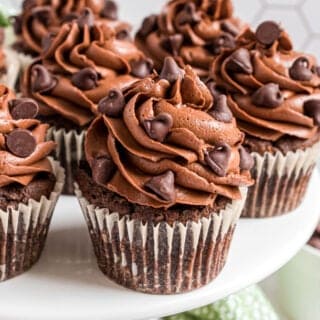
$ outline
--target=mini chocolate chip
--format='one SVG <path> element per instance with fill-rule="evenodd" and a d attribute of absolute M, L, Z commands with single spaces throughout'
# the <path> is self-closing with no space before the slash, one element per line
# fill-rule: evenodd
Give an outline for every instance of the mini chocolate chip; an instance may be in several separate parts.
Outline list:
<path fill-rule="evenodd" d="M 115 118 L 120 117 L 122 113 L 123 109 L 125 105 L 125 100 L 124 96 L 121 91 L 117 89 L 112 89 L 114 90 L 110 90 L 109 94 L 105 98 L 101 99 L 98 105 L 98 111 L 110 117 Z"/>
<path fill-rule="evenodd" d="M 231 123 L 233 118 L 233 115 L 227 103 L 227 96 L 225 95 L 220 95 L 215 99 L 213 109 L 209 110 L 209 114 L 218 121 L 220 121 L 226 123 Z"/>
<path fill-rule="evenodd" d="M 146 132 L 149 136 L 151 138 L 155 140 L 163 143 L 173 125 L 173 120 L 171 115 L 167 113 L 161 113 L 153 119 L 148 120 L 144 120 L 143 124 Z"/>
<path fill-rule="evenodd" d="M 14 33 L 17 35 L 21 35 L 22 33 L 22 20 L 21 16 L 12 16 L 10 20 L 13 26 Z"/>
<path fill-rule="evenodd" d="M 109 182 L 113 175 L 116 169 L 116 167 L 112 159 L 107 156 L 103 156 L 101 157 L 95 158 L 92 163 L 92 175 L 93 179 L 96 183 L 104 185 Z"/>
<path fill-rule="evenodd" d="M 14 99 L 9 102 L 10 111 L 11 115 L 14 120 L 27 119 L 32 119 L 36 118 L 37 115 L 39 110 L 39 107 L 36 101 L 32 99 L 28 98 L 22 98 L 18 99 Z"/>
<path fill-rule="evenodd" d="M 56 33 L 50 32 L 42 38 L 42 48 L 45 53 L 50 48 L 54 38 L 56 37 Z"/>
<path fill-rule="evenodd" d="M 101 16 L 110 20 L 117 20 L 118 18 L 118 9 L 116 4 L 115 3 L 115 2 L 107 0 L 105 3 L 105 5 L 101 13 Z"/>
<path fill-rule="evenodd" d="M 165 37 L 164 40 L 163 38 L 160 44 L 165 50 L 169 52 L 174 56 L 178 56 L 182 45 L 184 40 L 184 38 L 182 34 L 176 34 Z"/>
<path fill-rule="evenodd" d="M 229 21 L 223 21 L 221 25 L 221 29 L 225 32 L 229 33 L 230 34 L 234 37 L 236 37 L 239 33 L 239 29 L 234 24 Z"/>
<path fill-rule="evenodd" d="M 275 41 L 279 39 L 282 31 L 280 27 L 276 22 L 272 21 L 265 21 L 259 25 L 256 31 L 256 39 L 262 44 L 267 46 L 272 45 Z"/>
<path fill-rule="evenodd" d="M 253 158 L 247 150 L 242 146 L 239 147 L 240 161 L 240 169 L 243 170 L 250 170 L 253 168 L 254 164 L 254 160 Z"/>
<path fill-rule="evenodd" d="M 232 53 L 228 59 L 227 65 L 227 69 L 232 72 L 239 73 L 244 73 L 249 75 L 253 73 L 253 67 L 251 61 L 250 52 L 245 48 L 239 48 L 233 53 Z"/>
<path fill-rule="evenodd" d="M 145 59 L 130 61 L 131 70 L 131 74 L 136 77 L 142 79 L 151 74 L 154 65 L 152 60 L 148 58 L 146 59 Z"/>
<path fill-rule="evenodd" d="M 257 106 L 268 108 L 273 109 L 271 108 L 276 108 L 282 104 L 284 100 L 283 94 L 282 93 L 278 84 L 272 83 L 270 83 L 263 86 L 256 91 L 252 96 L 252 102 Z"/>
<path fill-rule="evenodd" d="M 33 92 L 38 92 L 42 94 L 50 91 L 56 86 L 57 82 L 57 81 L 52 75 L 43 65 L 37 64 L 32 67 L 31 72 L 31 88 Z"/>
<path fill-rule="evenodd" d="M 36 147 L 36 141 L 32 134 L 28 130 L 22 129 L 17 129 L 9 133 L 6 137 L 6 145 L 8 150 L 13 154 L 18 157 L 20 157 L 25 158 L 29 156 L 35 151 Z"/>
<path fill-rule="evenodd" d="M 224 89 L 217 86 L 217 84 L 212 80 L 210 80 L 206 85 L 209 90 L 211 94 L 214 98 L 215 100 L 221 95 L 226 93 Z"/>
<path fill-rule="evenodd" d="M 85 24 L 86 25 L 90 28 L 94 25 L 94 15 L 91 9 L 87 7 L 80 13 L 82 14 L 78 17 L 77 22 L 80 29 L 84 28 Z"/>
<path fill-rule="evenodd" d="M 178 25 L 191 24 L 195 24 L 200 22 L 201 20 L 201 18 L 199 14 L 197 13 L 195 4 L 191 2 L 189 3 L 187 3 L 180 12 L 176 15 L 175 20 Z"/>
<path fill-rule="evenodd" d="M 221 144 L 221 145 L 214 148 L 207 149 L 204 154 L 207 165 L 211 168 L 214 173 L 221 177 L 223 177 L 227 175 L 227 173 L 229 162 L 231 155 L 231 150 L 230 146 L 225 143 Z"/>
<path fill-rule="evenodd" d="M 74 74 L 73 75 L 71 79 L 72 84 L 78 88 L 82 90 L 90 90 L 98 86 L 98 78 L 99 78 L 98 74 L 93 68 L 87 67 Z"/>
<path fill-rule="evenodd" d="M 131 35 L 129 30 L 125 29 L 118 31 L 116 35 L 116 38 L 119 40 L 131 40 Z"/>
<path fill-rule="evenodd" d="M 157 30 L 158 26 L 158 25 L 157 21 L 158 17 L 157 15 L 150 15 L 144 19 L 141 27 L 139 31 L 139 35 L 143 37 L 145 37 L 152 33 L 153 31 Z"/>
<path fill-rule="evenodd" d="M 184 76 L 184 70 L 181 69 L 176 62 L 172 57 L 166 57 L 159 77 L 161 78 L 159 79 L 165 79 L 171 83 L 173 83 L 179 79 L 182 79 Z"/>
<path fill-rule="evenodd" d="M 170 170 L 168 170 L 168 171 L 161 175 L 153 177 L 148 181 L 144 184 L 145 188 L 149 189 L 152 191 L 162 199 L 166 201 L 170 201 L 171 202 L 175 200 L 176 199 L 175 184 L 175 180 L 174 173 Z"/>
<path fill-rule="evenodd" d="M 231 35 L 226 33 L 226 34 L 220 36 L 214 39 L 213 40 L 211 47 L 211 50 L 214 55 L 219 55 L 222 51 L 224 49 L 234 49 L 235 47 L 236 46 L 234 37 Z"/>
<path fill-rule="evenodd" d="M 320 126 L 320 100 L 316 99 L 311 99 L 313 100 L 309 100 L 304 103 L 304 113 L 308 116 L 313 118 L 314 119 L 314 123 L 318 126 Z"/>
<path fill-rule="evenodd" d="M 295 61 L 289 70 L 290 77 L 294 80 L 301 81 L 308 81 L 312 79 L 312 71 L 308 68 L 310 67 L 308 59 L 305 57 L 301 57 L 296 60 Z"/>

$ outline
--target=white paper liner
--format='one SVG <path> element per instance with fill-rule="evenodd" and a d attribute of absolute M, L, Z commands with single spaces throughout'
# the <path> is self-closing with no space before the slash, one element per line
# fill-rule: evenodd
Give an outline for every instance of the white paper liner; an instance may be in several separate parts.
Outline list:
<path fill-rule="evenodd" d="M 11 89 L 15 91 L 16 87 L 16 84 L 18 80 L 21 68 L 21 66 L 20 61 L 16 52 L 8 48 L 5 48 L 4 51 L 6 62 L 6 72 L 0 78 L 0 83 L 1 83 L 7 86 Z"/>
<path fill-rule="evenodd" d="M 255 165 L 252 171 L 252 177 L 256 182 L 254 186 L 249 188 L 247 198 L 242 215 L 243 217 L 260 218 L 276 216 L 290 212 L 299 206 L 304 196 L 312 173 L 320 154 L 320 142 L 305 150 L 299 150 L 295 152 L 290 152 L 285 155 L 279 152 L 273 155 L 267 152 L 264 156 L 254 153 L 253 154 Z"/>
<path fill-rule="evenodd" d="M 64 191 L 62 191 L 66 194 L 74 194 L 74 183 L 73 174 L 75 169 L 75 165 L 79 165 L 80 161 L 84 159 L 84 143 L 86 131 L 84 129 L 80 134 L 75 130 L 58 129 L 51 127 L 48 131 L 47 136 L 47 140 L 57 142 L 57 147 L 54 152 L 54 158 L 58 160 L 65 169 L 66 177 Z"/>
<path fill-rule="evenodd" d="M 100 209 L 90 204 L 83 196 L 79 186 L 75 183 L 75 191 L 85 217 L 101 271 L 114 281 L 129 288 L 146 293 L 159 294 L 169 294 L 186 292 L 206 285 L 218 275 L 225 264 L 233 232 L 244 205 L 247 190 L 245 187 L 241 191 L 243 196 L 242 200 L 233 201 L 217 214 L 213 213 L 209 218 L 203 218 L 198 222 L 189 221 L 185 224 L 177 222 L 172 226 L 165 222 L 156 223 L 144 223 L 139 220 L 125 216 L 121 218 L 117 212 L 110 212 L 108 208 Z"/>
<path fill-rule="evenodd" d="M 6 211 L 0 210 L 0 282 L 18 275 L 30 268 L 39 258 L 42 252 L 45 242 L 51 219 L 55 206 L 63 188 L 65 175 L 64 170 L 57 162 L 50 159 L 52 164 L 53 172 L 57 180 L 54 189 L 48 199 L 42 195 L 40 202 L 30 199 L 28 205 L 23 204 L 19 204 L 18 209 L 12 209 L 10 208 Z"/>

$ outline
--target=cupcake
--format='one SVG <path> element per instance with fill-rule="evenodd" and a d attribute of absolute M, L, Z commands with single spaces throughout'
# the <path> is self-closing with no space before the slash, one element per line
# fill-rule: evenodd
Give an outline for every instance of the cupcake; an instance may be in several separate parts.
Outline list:
<path fill-rule="evenodd" d="M 48 126 L 35 119 L 38 107 L 35 101 L 30 99 L 16 99 L 14 95 L 7 87 L 0 85 L 0 182 L 0 281 L 6 280 L 22 273 L 31 267 L 39 258 L 44 246 L 52 214 L 56 203 L 63 186 L 64 174 L 63 169 L 55 162 L 50 160 L 48 156 L 56 146 L 54 142 L 45 142 L 46 131 Z"/>
<path fill-rule="evenodd" d="M 117 6 L 113 1 L 105 0 L 83 0 L 79 1 L 71 0 L 24 0 L 22 6 L 22 11 L 19 15 L 12 17 L 14 31 L 16 38 L 13 47 L 16 51 L 20 53 L 20 58 L 24 66 L 28 65 L 32 60 L 32 58 L 40 55 L 42 51 L 43 39 L 48 36 L 51 37 L 58 33 L 63 24 L 79 18 L 84 9 L 88 8 L 92 11 L 97 23 L 106 25 L 114 29 L 117 38 L 121 39 L 130 37 L 131 28 L 129 24 L 119 21 L 118 18 Z"/>
<path fill-rule="evenodd" d="M 21 90 L 24 96 L 34 98 L 40 105 L 38 118 L 51 125 L 49 132 L 49 138 L 55 141 L 58 145 L 55 156 L 66 169 L 66 184 L 65 193 L 73 195 L 73 183 L 72 172 L 83 156 L 83 141 L 85 132 L 98 110 L 98 105 L 108 95 L 111 90 L 124 89 L 134 82 L 150 73 L 153 66 L 151 61 L 145 58 L 144 54 L 136 48 L 133 42 L 127 39 L 119 39 L 113 29 L 96 22 L 90 9 L 86 9 L 78 19 L 64 24 L 56 36 L 46 38 L 41 56 L 29 66 L 24 74 L 21 86 Z"/>
<path fill-rule="evenodd" d="M 14 88 L 16 84 L 17 81 L 20 68 L 20 63 L 18 57 L 12 50 L 8 49 L 4 49 L 5 33 L 5 29 L 1 27 L 0 28 L 0 83 L 9 86 L 10 88 Z"/>
<path fill-rule="evenodd" d="M 226 104 L 226 95 L 215 102 L 206 86 L 199 79 L 189 65 L 181 70 L 171 57 L 167 57 L 160 75 L 154 74 L 135 83 L 123 92 L 119 91 L 107 97 L 99 107 L 101 114 L 93 122 L 88 130 L 85 145 L 86 161 L 81 167 L 77 175 L 76 192 L 85 216 L 99 267 L 104 274 L 119 284 L 131 289 L 152 294 L 169 294 L 186 292 L 204 286 L 216 277 L 224 266 L 235 227 L 243 206 L 246 187 L 252 183 L 248 167 L 252 160 L 242 147 L 243 135 L 236 127 L 236 122 Z"/>
<path fill-rule="evenodd" d="M 225 48 L 235 48 L 235 38 L 240 32 L 244 30 L 245 25 L 237 18 L 233 17 L 233 7 L 231 1 L 220 0 L 216 1 L 206 0 L 197 1 L 185 0 L 172 0 L 167 3 L 162 12 L 158 15 L 152 15 L 146 18 L 136 36 L 136 44 L 145 54 L 154 60 L 156 69 L 160 71 L 164 58 L 172 55 L 181 66 L 191 65 L 201 78 L 207 78 L 213 59 Z"/>
<path fill-rule="evenodd" d="M 215 82 L 210 82 L 209 86 L 215 95 L 219 95 L 223 89 L 228 91 L 228 104 L 237 120 L 239 128 L 246 134 L 244 148 L 254 156 L 255 164 L 252 170 L 252 175 L 256 182 L 255 186 L 250 189 L 243 214 L 244 217 L 269 217 L 284 214 L 296 208 L 302 201 L 317 159 L 319 155 L 320 121 L 320 69 L 317 65 L 315 58 L 307 54 L 294 51 L 289 36 L 276 22 L 266 21 L 259 26 L 255 32 L 248 29 L 239 38 L 237 42 L 237 48 L 223 53 L 217 58 L 213 66 L 212 75 Z"/>

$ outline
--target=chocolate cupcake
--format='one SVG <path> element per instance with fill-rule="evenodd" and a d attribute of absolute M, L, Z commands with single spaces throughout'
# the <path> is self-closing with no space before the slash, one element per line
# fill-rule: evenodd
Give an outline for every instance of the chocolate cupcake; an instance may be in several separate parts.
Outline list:
<path fill-rule="evenodd" d="M 44 246 L 51 218 L 55 205 L 62 190 L 64 182 L 64 171 L 56 162 L 49 160 L 48 156 L 55 147 L 55 142 L 45 141 L 46 131 L 48 126 L 35 119 L 38 107 L 35 101 L 30 99 L 16 99 L 14 95 L 7 87 L 0 85 L 0 216 L 0 281 L 6 280 L 22 273 L 31 267 L 39 258 Z"/>
<path fill-rule="evenodd" d="M 56 153 L 56 157 L 66 169 L 66 186 L 65 193 L 73 194 L 73 184 L 72 171 L 83 157 L 83 142 L 85 131 L 97 113 L 99 103 L 104 103 L 104 98 L 116 90 L 124 89 L 134 82 L 150 73 L 153 66 L 151 61 L 145 58 L 144 54 L 137 49 L 132 41 L 125 39 L 118 39 L 115 31 L 100 23 L 96 23 L 92 14 L 88 16 L 87 11 L 77 20 L 65 23 L 55 37 L 48 38 L 41 54 L 41 58 L 32 63 L 27 69 L 24 75 L 21 87 L 23 95 L 37 100 L 40 105 L 39 118 L 50 125 L 49 138 L 57 142 L 58 146 Z"/>
<path fill-rule="evenodd" d="M 43 42 L 57 34 L 60 30 L 61 26 L 66 22 L 78 19 L 84 10 L 88 8 L 94 16 L 96 23 L 106 25 L 114 30 L 117 38 L 121 39 L 130 37 L 131 28 L 129 24 L 118 20 L 118 14 L 117 5 L 112 1 L 106 0 L 24 0 L 22 6 L 22 10 L 21 14 L 12 18 L 14 30 L 16 37 L 13 47 L 16 51 L 20 53 L 20 60 L 24 67 L 31 63 L 32 57 L 36 57 L 41 54 L 43 46 Z"/>
<path fill-rule="evenodd" d="M 146 18 L 136 36 L 136 45 L 148 56 L 154 60 L 156 69 L 160 71 L 165 57 L 172 55 L 181 66 L 190 65 L 195 69 L 198 75 L 202 78 L 207 78 L 213 59 L 225 48 L 235 48 L 235 37 L 244 30 L 245 26 L 239 19 L 233 16 L 233 7 L 231 1 L 220 0 L 216 1 L 208 0 L 195 1 L 189 0 L 173 0 L 168 2 L 164 8 L 162 13 L 158 15 L 152 15 Z"/>
<path fill-rule="evenodd" d="M 109 97 L 99 109 L 102 115 L 96 118 L 88 130 L 85 146 L 87 164 L 83 165 L 77 176 L 78 185 L 76 191 L 87 222 L 100 269 L 109 278 L 124 286 L 138 291 L 156 294 L 168 294 L 186 292 L 207 284 L 217 276 L 225 264 L 233 233 L 244 202 L 246 186 L 252 184 L 248 168 L 251 158 L 242 148 L 243 135 L 236 127 L 235 119 L 226 105 L 226 97 L 221 97 L 214 105 L 212 96 L 207 88 L 199 79 L 190 66 L 180 69 L 173 59 L 167 57 L 160 75 L 154 74 L 134 84 L 123 93 L 119 91 L 113 96 Z"/>
<path fill-rule="evenodd" d="M 219 88 L 223 88 L 229 91 L 228 104 L 237 120 L 239 128 L 246 134 L 244 147 L 254 155 L 255 165 L 251 172 L 257 184 L 250 189 L 243 214 L 246 217 L 269 217 L 284 214 L 296 208 L 303 199 L 310 178 L 319 155 L 320 123 L 320 93 L 319 88 L 320 82 L 319 69 L 313 56 L 294 51 L 289 37 L 276 22 L 268 21 L 261 24 L 255 32 L 248 30 L 238 38 L 237 48 L 221 54 L 214 63 L 212 75 L 215 81 L 208 85 L 215 94 L 219 96 Z"/>

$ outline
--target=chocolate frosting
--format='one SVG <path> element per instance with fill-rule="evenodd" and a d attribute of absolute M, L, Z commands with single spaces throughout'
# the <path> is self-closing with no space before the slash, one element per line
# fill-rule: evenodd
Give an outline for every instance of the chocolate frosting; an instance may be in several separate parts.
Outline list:
<path fill-rule="evenodd" d="M 196 70 L 198 75 L 203 78 L 207 77 L 210 66 L 216 55 L 220 53 L 223 48 L 228 47 L 233 47 L 235 44 L 235 36 L 244 30 L 245 26 L 241 21 L 233 16 L 233 7 L 230 0 L 202 0 L 198 1 L 186 0 L 171 0 L 164 8 L 161 14 L 154 18 L 154 24 L 151 28 L 151 24 L 152 17 L 147 18 L 142 26 L 136 36 L 136 42 L 139 48 L 154 60 L 157 71 L 161 68 L 164 58 L 169 55 L 174 56 L 176 60 L 181 66 L 186 65 L 190 65 Z M 146 22 L 149 18 L 149 24 Z"/>
<path fill-rule="evenodd" d="M 240 129 L 248 135 L 261 139 L 274 142 L 287 135 L 297 138 L 306 139 L 312 139 L 317 134 L 318 128 L 316 118 L 306 114 L 305 106 L 308 100 L 320 100 L 320 93 L 319 88 L 320 82 L 315 57 L 294 51 L 290 38 L 286 32 L 279 28 L 279 34 L 275 33 L 270 46 L 262 43 L 269 40 L 267 31 L 263 35 L 263 28 L 270 29 L 270 25 L 275 26 L 274 22 L 265 22 L 256 33 L 248 29 L 238 38 L 237 48 L 222 53 L 214 62 L 211 75 L 218 87 L 222 87 L 230 93 L 228 99 L 229 106 L 237 120 Z"/>
<path fill-rule="evenodd" d="M 100 100 L 112 89 L 123 89 L 127 87 L 139 78 L 133 73 L 139 64 L 150 66 L 149 74 L 151 72 L 152 66 L 142 53 L 136 47 L 132 41 L 124 39 L 117 39 L 114 31 L 106 26 L 94 22 L 92 26 L 85 24 L 82 28 L 78 21 L 63 24 L 58 34 L 49 41 L 46 49 L 42 51 L 41 58 L 35 61 L 24 74 L 21 89 L 24 95 L 32 97 L 40 103 L 40 116 L 47 116 L 59 115 L 78 126 L 83 127 L 90 123 L 97 111 L 97 106 Z M 143 72 L 147 72 L 144 68 Z"/>
<path fill-rule="evenodd" d="M 103 114 L 96 118 L 88 130 L 85 146 L 86 158 L 93 172 L 93 176 L 100 185 L 126 198 L 129 202 L 158 208 L 168 208 L 178 204 L 202 206 L 212 206 L 219 194 L 233 200 L 241 198 L 239 187 L 252 184 L 249 171 L 240 169 L 240 146 L 243 140 L 243 135 L 236 127 L 235 118 L 228 122 L 218 121 L 207 112 L 213 107 L 213 97 L 189 65 L 183 71 L 172 65 L 172 61 L 168 61 L 160 76 L 154 74 L 133 84 L 124 94 L 125 104 L 121 115 L 113 117 Z M 100 178 L 105 175 L 105 180 Z"/>
<path fill-rule="evenodd" d="M 55 143 L 51 141 L 46 142 L 46 134 L 48 126 L 45 124 L 41 124 L 37 119 L 22 119 L 16 120 L 12 118 L 11 111 L 11 106 L 14 101 L 16 101 L 13 93 L 6 87 L 0 84 L 0 187 L 2 187 L 13 183 L 17 183 L 25 186 L 29 184 L 38 173 L 52 173 L 52 168 L 50 162 L 47 157 L 55 148 Z M 8 140 L 9 135 L 21 130 L 35 140 L 35 146 L 31 153 L 25 157 L 17 157 L 12 151 L 15 142 L 13 137 L 10 147 Z"/>
<path fill-rule="evenodd" d="M 114 29 L 116 34 L 120 37 L 124 34 L 130 34 L 131 28 L 129 24 L 117 20 L 117 10 L 116 6 L 111 9 L 107 5 L 112 1 L 104 0 L 24 0 L 22 7 L 22 13 L 18 16 L 14 17 L 14 28 L 17 40 L 14 46 L 19 51 L 36 56 L 40 54 L 42 50 L 42 41 L 44 37 L 51 33 L 55 34 L 58 33 L 60 28 L 63 23 L 79 17 L 85 8 L 91 9 L 95 17 L 97 23 L 106 25 Z"/>

